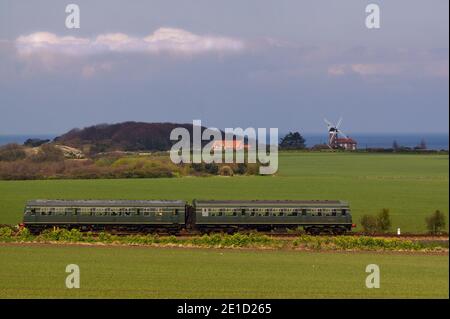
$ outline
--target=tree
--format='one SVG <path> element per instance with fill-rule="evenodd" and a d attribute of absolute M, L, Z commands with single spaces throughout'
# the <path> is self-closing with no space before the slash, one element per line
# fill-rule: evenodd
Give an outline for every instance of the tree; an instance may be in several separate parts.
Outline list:
<path fill-rule="evenodd" d="M 426 221 L 427 227 L 430 233 L 435 234 L 439 234 L 445 227 L 446 223 L 445 219 L 445 215 L 439 210 L 436 210 L 436 211 L 426 218 Z"/>
<path fill-rule="evenodd" d="M 305 149 L 306 147 L 305 143 L 306 141 L 299 132 L 290 132 L 282 138 L 279 144 L 280 148 L 289 149 Z"/>
<path fill-rule="evenodd" d="M 33 147 L 37 147 L 49 142 L 51 141 L 48 139 L 30 138 L 25 141 L 23 145 L 26 146 Z"/>
<path fill-rule="evenodd" d="M 381 232 L 386 232 L 390 229 L 391 225 L 391 222 L 389 213 L 389 209 L 383 208 L 381 212 L 377 215 L 377 223 L 376 221 L 377 226 L 377 230 Z"/>
<path fill-rule="evenodd" d="M 363 228 L 364 233 L 374 234 L 377 230 L 377 219 L 375 216 L 369 215 L 368 216 L 367 214 L 362 216 L 360 221 L 361 225 Z"/>

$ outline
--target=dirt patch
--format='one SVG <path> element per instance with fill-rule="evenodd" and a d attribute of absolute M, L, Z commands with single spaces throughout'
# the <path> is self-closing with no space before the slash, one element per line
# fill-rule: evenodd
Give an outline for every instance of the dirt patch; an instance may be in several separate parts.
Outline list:
<path fill-rule="evenodd" d="M 405 255 L 437 255 L 442 256 L 449 255 L 449 250 L 431 251 L 421 250 L 417 251 L 395 250 L 372 250 L 354 249 L 350 250 L 338 249 L 328 249 L 324 248 L 320 249 L 311 249 L 303 247 L 280 247 L 282 248 L 274 247 L 209 247 L 193 245 L 173 244 L 153 244 L 149 245 L 143 244 L 104 243 L 98 242 L 90 243 L 74 242 L 76 243 L 64 242 L 17 242 L 1 243 L 0 241 L 0 246 L 11 246 L 34 247 L 47 247 L 51 246 L 58 247 L 82 247 L 127 248 L 139 248 L 172 249 L 191 249 L 214 250 L 218 250 L 222 251 L 226 250 L 247 251 L 274 251 L 295 252 L 318 253 L 349 254 L 368 254 Z"/>

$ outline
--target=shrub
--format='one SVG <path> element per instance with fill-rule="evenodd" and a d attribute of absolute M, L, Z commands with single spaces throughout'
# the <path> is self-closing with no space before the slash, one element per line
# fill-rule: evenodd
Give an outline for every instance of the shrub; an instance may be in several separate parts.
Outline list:
<path fill-rule="evenodd" d="M 192 163 L 191 168 L 192 166 L 192 169 L 196 172 L 202 172 L 204 171 L 204 167 L 203 163 Z"/>
<path fill-rule="evenodd" d="M 391 226 L 391 222 L 389 213 L 389 209 L 383 208 L 382 210 L 377 216 L 376 225 L 377 223 L 377 230 L 381 232 L 388 232 Z"/>
<path fill-rule="evenodd" d="M 360 223 L 363 228 L 363 232 L 366 233 L 375 233 L 377 230 L 377 218 L 371 215 L 363 215 L 361 218 Z"/>
<path fill-rule="evenodd" d="M 5 240 L 6 240 L 10 239 L 13 233 L 13 230 L 9 227 L 1 227 L 0 230 L 0 239 Z"/>
<path fill-rule="evenodd" d="M 242 175 L 246 174 L 247 170 L 247 165 L 244 163 L 238 163 L 234 169 L 234 173 L 237 174 Z"/>
<path fill-rule="evenodd" d="M 210 174 L 217 175 L 218 171 L 219 173 L 219 168 L 217 164 L 215 163 L 206 163 L 204 167 L 207 173 L 208 172 Z"/>
<path fill-rule="evenodd" d="M 30 159 L 34 162 L 56 162 L 63 161 L 64 159 L 64 153 L 58 148 L 53 145 L 49 144 L 43 144 L 37 154 L 32 155 Z"/>
<path fill-rule="evenodd" d="M 219 174 L 223 176 L 233 176 L 233 171 L 231 167 L 226 165 L 224 166 L 222 166 L 219 171 Z"/>
<path fill-rule="evenodd" d="M 18 160 L 23 159 L 27 156 L 25 152 L 21 146 L 17 144 L 7 144 L 7 145 L 0 147 L 0 161 L 14 161 Z"/>
<path fill-rule="evenodd" d="M 439 210 L 437 210 L 428 217 L 426 219 L 427 228 L 431 234 L 439 234 L 445 227 L 446 223 L 445 219 L 445 215 Z"/>

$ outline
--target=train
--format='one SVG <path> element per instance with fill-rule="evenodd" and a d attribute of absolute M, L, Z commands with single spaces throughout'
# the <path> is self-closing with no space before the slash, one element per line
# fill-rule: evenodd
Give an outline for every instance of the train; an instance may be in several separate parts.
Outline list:
<path fill-rule="evenodd" d="M 84 231 L 97 231 L 133 233 L 158 233 L 171 234 L 194 233 L 210 233 L 215 232 L 232 233 L 240 231 L 281 232 L 291 229 L 297 230 L 302 228 L 308 234 L 328 234 L 339 235 L 349 232 L 355 226 L 352 222 L 351 210 L 347 202 L 339 200 L 196 200 L 191 203 L 181 200 L 31 200 L 26 203 L 22 225 L 34 233 L 38 233 L 46 229 L 58 227 L 70 229 L 75 228 Z"/>

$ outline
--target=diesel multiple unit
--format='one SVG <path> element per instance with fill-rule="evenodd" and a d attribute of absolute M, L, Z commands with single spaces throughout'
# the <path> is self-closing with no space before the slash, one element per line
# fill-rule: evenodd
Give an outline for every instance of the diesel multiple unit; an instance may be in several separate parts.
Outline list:
<path fill-rule="evenodd" d="M 334 200 L 298 200 L 280 201 L 258 200 L 246 201 L 228 200 L 224 201 L 202 200 L 193 200 L 192 205 L 180 200 L 167 201 L 155 200 L 33 200 L 27 202 L 24 213 L 23 225 L 33 232 L 38 232 L 44 229 L 56 227 L 96 231 L 159 232 L 176 234 L 183 231 L 208 233 L 219 231 L 228 233 L 245 230 L 271 231 L 302 228 L 307 232 L 313 234 L 325 233 L 334 234 L 342 234 L 352 229 L 352 219 L 349 206 L 346 202 Z"/>

